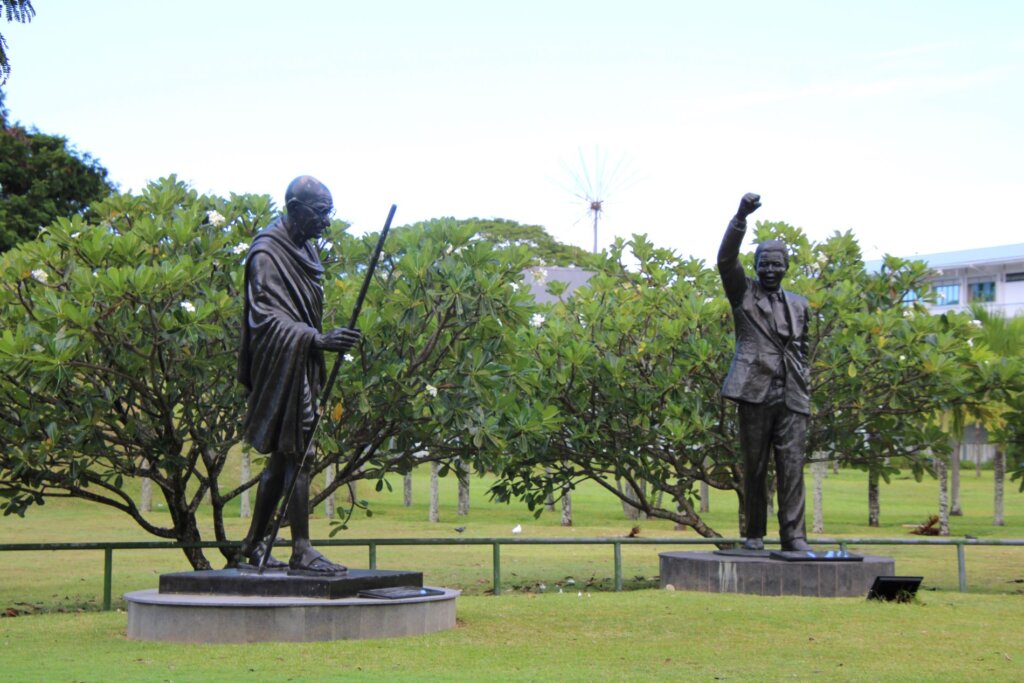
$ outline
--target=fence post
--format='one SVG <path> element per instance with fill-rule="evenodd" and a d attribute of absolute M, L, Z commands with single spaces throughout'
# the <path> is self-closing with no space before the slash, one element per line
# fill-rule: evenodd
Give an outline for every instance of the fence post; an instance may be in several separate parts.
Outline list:
<path fill-rule="evenodd" d="M 613 544 L 614 558 L 614 590 L 620 593 L 623 589 L 622 564 L 621 543 L 615 542 Z"/>
<path fill-rule="evenodd" d="M 377 566 L 377 543 L 368 543 L 369 565 L 369 570 L 376 570 Z"/>
<path fill-rule="evenodd" d="M 113 548 L 107 545 L 104 549 L 104 571 L 103 594 L 103 605 L 102 609 L 105 611 L 110 611 L 112 607 L 112 558 Z"/>
<path fill-rule="evenodd" d="M 966 573 L 965 554 L 964 544 L 962 542 L 957 544 L 958 573 L 959 577 L 959 592 L 968 592 Z"/>
<path fill-rule="evenodd" d="M 500 556 L 500 542 L 493 542 L 493 591 L 496 596 L 501 595 L 501 579 Z"/>

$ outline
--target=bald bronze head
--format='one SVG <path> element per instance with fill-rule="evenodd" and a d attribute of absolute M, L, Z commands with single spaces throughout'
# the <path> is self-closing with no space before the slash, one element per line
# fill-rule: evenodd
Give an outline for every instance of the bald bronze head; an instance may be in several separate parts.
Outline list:
<path fill-rule="evenodd" d="M 334 212 L 332 195 L 326 186 L 314 177 L 305 175 L 295 178 L 289 185 L 285 193 L 286 218 L 292 238 L 298 243 L 311 239 L 318 238 L 329 225 Z"/>

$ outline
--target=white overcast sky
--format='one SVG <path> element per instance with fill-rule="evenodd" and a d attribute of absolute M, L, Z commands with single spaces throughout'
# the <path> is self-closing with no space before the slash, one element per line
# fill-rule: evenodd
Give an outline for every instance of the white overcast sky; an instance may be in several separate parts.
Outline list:
<path fill-rule="evenodd" d="M 722 231 L 744 191 L 763 194 L 759 219 L 788 221 L 820 240 L 837 230 L 853 229 L 868 257 L 934 252 L 1023 242 L 1021 208 L 1024 184 L 1024 1 L 709 2 L 699 1 L 395 1 L 119 0 L 34 0 L 38 16 L 28 25 L 0 23 L 14 70 L 5 90 L 12 119 L 67 137 L 80 150 L 96 156 L 123 190 L 138 190 L 149 180 L 174 173 L 204 193 L 269 193 L 279 204 L 290 178 L 308 172 L 332 188 L 339 216 L 353 222 L 355 231 L 378 230 L 391 203 L 399 204 L 398 224 L 438 217 L 498 217 L 543 225 L 560 240 L 590 247 L 593 227 L 578 193 L 597 192 L 605 201 L 598 242 L 638 232 L 683 254 L 712 260 Z M 575 179 L 584 168 L 594 177 L 591 189 Z"/>

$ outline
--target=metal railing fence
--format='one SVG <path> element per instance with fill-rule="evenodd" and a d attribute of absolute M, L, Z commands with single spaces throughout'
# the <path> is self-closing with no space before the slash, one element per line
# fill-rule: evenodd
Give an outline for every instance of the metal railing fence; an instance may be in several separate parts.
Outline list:
<path fill-rule="evenodd" d="M 492 545 L 493 594 L 501 595 L 501 546 L 528 545 L 611 545 L 613 549 L 614 591 L 623 590 L 622 561 L 622 545 L 711 545 L 740 544 L 744 540 L 740 538 L 640 538 L 618 537 L 574 538 L 388 538 L 366 539 L 321 539 L 312 541 L 316 546 L 366 546 L 368 550 L 368 568 L 377 569 L 377 549 L 381 546 L 439 546 Z M 110 610 L 112 602 L 113 550 L 208 548 L 230 548 L 239 546 L 239 541 L 213 541 L 191 544 L 183 544 L 172 541 L 129 541 L 123 542 L 13 543 L 0 545 L 0 551 L 41 551 L 102 550 L 104 558 L 103 609 Z M 850 546 L 876 545 L 885 546 L 919 545 L 924 546 L 955 546 L 957 554 L 959 589 L 963 593 L 968 591 L 965 546 L 1024 546 L 1024 539 L 921 538 L 917 539 L 850 538 L 815 538 L 810 540 L 815 546 L 838 545 L 844 552 Z M 777 544 L 778 540 L 766 539 L 766 545 Z M 288 545 L 280 540 L 276 545 Z"/>

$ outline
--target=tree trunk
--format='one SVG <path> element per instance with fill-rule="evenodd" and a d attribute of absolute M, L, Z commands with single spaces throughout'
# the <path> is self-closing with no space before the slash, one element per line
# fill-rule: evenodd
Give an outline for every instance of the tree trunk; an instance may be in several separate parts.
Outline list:
<path fill-rule="evenodd" d="M 142 512 L 147 513 L 152 512 L 152 480 L 147 476 L 143 476 L 141 480 L 140 501 L 140 508 Z"/>
<path fill-rule="evenodd" d="M 567 487 L 563 489 L 562 503 L 561 526 L 570 527 L 573 525 L 572 514 L 571 490 Z"/>
<path fill-rule="evenodd" d="M 458 491 L 457 516 L 464 516 L 469 514 L 470 504 L 470 470 L 468 465 L 460 459 L 457 463 L 458 471 L 459 475 L 458 480 Z"/>
<path fill-rule="evenodd" d="M 1002 449 L 997 447 L 994 453 L 993 461 L 994 481 L 994 526 L 1004 526 L 1004 491 L 1006 467 L 1006 456 Z"/>
<path fill-rule="evenodd" d="M 412 472 L 410 471 L 403 476 L 403 501 L 404 507 L 411 507 L 413 502 L 413 481 Z"/>
<path fill-rule="evenodd" d="M 961 452 L 962 446 L 959 442 L 955 442 L 953 446 L 951 454 L 950 489 L 950 516 L 962 516 L 962 512 L 960 502 L 960 481 L 961 459 Z"/>
<path fill-rule="evenodd" d="M 617 482 L 617 488 L 620 494 L 620 500 L 624 515 L 629 520 L 636 520 L 645 519 L 646 515 L 642 512 L 638 505 L 641 496 L 645 491 L 638 492 L 630 483 L 620 479 Z M 646 490 L 646 483 L 642 486 Z"/>
<path fill-rule="evenodd" d="M 202 539 L 194 516 L 189 513 L 183 501 L 177 501 L 178 510 L 171 509 L 173 519 L 175 523 L 175 536 L 177 541 L 184 545 L 198 544 Z M 196 547 L 187 547 L 182 549 L 194 570 L 206 570 L 211 569 L 211 565 L 205 556 L 202 548 Z M 169 509 L 175 504 L 168 500 Z"/>
<path fill-rule="evenodd" d="M 430 487 L 430 504 L 428 516 L 428 521 L 433 522 L 439 522 L 439 487 L 438 474 L 440 466 L 438 462 L 431 462 Z"/>
<path fill-rule="evenodd" d="M 334 518 L 336 505 L 335 495 L 333 491 L 324 499 L 324 509 L 325 517 L 329 520 Z M 330 465 L 324 470 L 325 488 L 329 488 L 334 481 L 335 473 L 335 465 Z"/>
<path fill-rule="evenodd" d="M 349 505 L 354 505 L 358 498 L 358 487 L 359 479 L 350 479 L 345 485 L 345 489 L 347 492 L 348 501 Z M 362 468 L 357 468 L 356 473 L 358 474 Z"/>
<path fill-rule="evenodd" d="M 940 526 L 939 533 L 940 536 L 949 536 L 950 532 L 949 525 L 948 486 L 948 469 L 946 463 L 942 458 L 936 457 L 934 463 L 939 485 L 939 522 Z"/>
<path fill-rule="evenodd" d="M 832 462 L 832 470 L 833 474 L 838 475 L 839 473 L 839 467 L 840 463 L 838 457 L 836 457 Z"/>
<path fill-rule="evenodd" d="M 699 490 L 700 502 L 699 512 L 703 514 L 710 512 L 709 503 L 709 487 L 706 481 L 701 481 Z"/>
<path fill-rule="evenodd" d="M 554 513 L 555 509 L 555 501 L 553 493 L 549 493 L 546 497 L 545 502 L 545 511 Z M 545 473 L 550 474 L 551 472 L 551 468 L 545 468 Z"/>
<path fill-rule="evenodd" d="M 869 470 L 868 483 L 869 527 L 876 528 L 880 526 L 879 476 L 878 472 L 873 470 Z"/>
<path fill-rule="evenodd" d="M 823 480 L 827 472 L 827 461 L 815 459 L 811 465 L 811 469 L 813 480 L 813 517 L 812 532 L 817 533 L 824 533 L 823 512 Z M 824 454 L 816 454 L 816 457 L 820 457 Z"/>
<path fill-rule="evenodd" d="M 250 489 L 246 489 L 240 495 L 240 517 L 244 519 L 250 518 L 252 513 L 250 498 Z M 251 477 L 251 457 L 249 452 L 246 451 L 241 454 L 241 483 L 247 482 Z"/>

